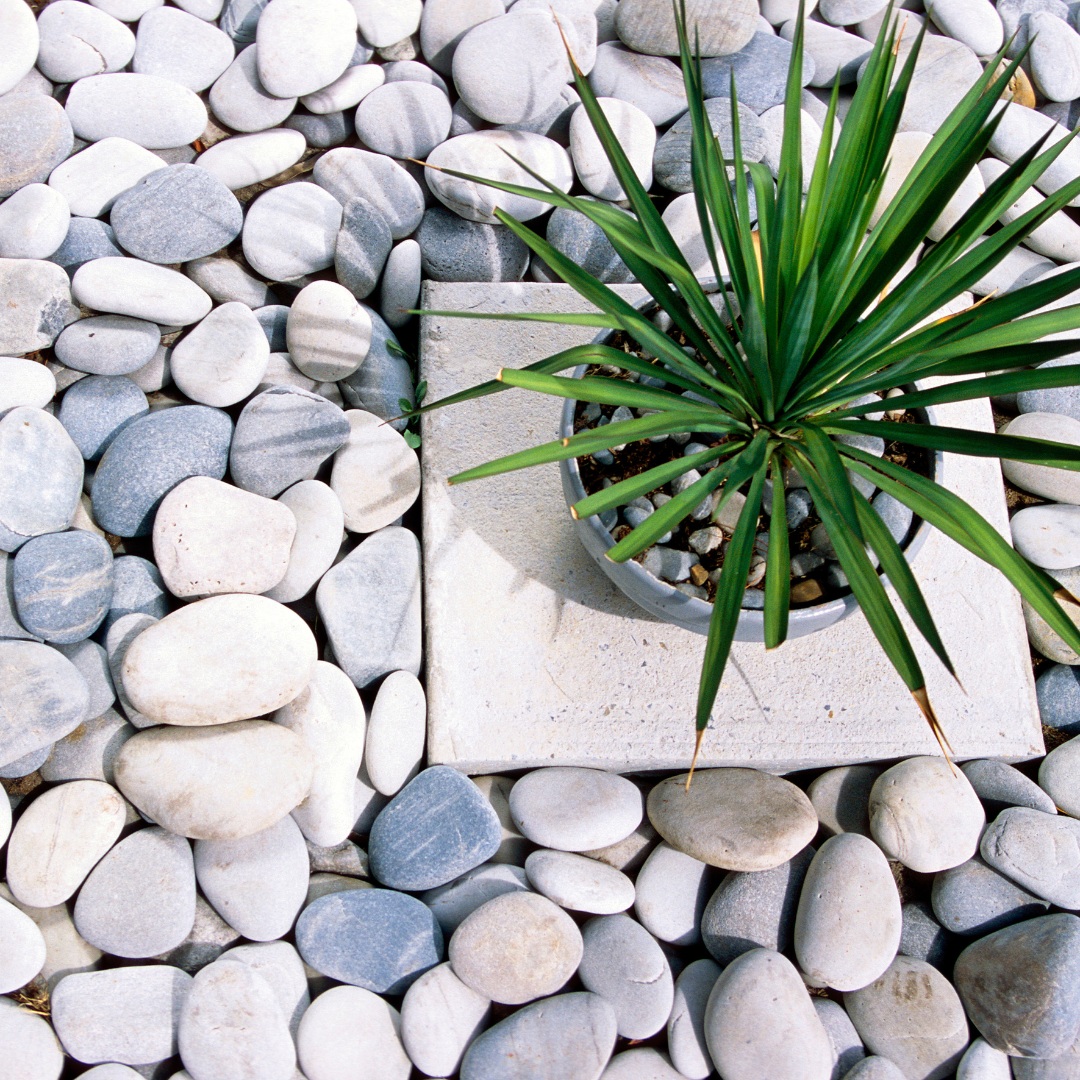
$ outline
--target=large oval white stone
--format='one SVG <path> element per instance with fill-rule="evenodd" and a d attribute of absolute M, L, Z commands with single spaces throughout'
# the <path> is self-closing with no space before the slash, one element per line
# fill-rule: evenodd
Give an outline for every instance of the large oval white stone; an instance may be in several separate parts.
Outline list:
<path fill-rule="evenodd" d="M 295 698 L 309 682 L 317 657 L 317 643 L 306 623 L 287 607 L 260 595 L 231 594 L 204 599 L 169 615 L 139 635 L 128 650 L 122 668 L 123 688 L 139 712 L 159 723 L 193 726 L 219 724 L 255 717 L 276 710 Z"/>
<path fill-rule="evenodd" d="M 147 816 L 173 833 L 197 839 L 239 839 L 272 826 L 299 804 L 309 790 L 313 768 L 312 753 L 296 734 L 270 721 L 252 720 L 201 728 L 160 727 L 138 733 L 124 744 L 117 758 L 114 772 L 118 788 Z"/>

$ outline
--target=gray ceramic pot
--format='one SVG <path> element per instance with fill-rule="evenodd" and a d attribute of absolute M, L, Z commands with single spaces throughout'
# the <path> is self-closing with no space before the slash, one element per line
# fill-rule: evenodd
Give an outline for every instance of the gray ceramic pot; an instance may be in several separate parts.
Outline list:
<path fill-rule="evenodd" d="M 655 577 L 634 561 L 615 563 L 604 557 L 615 541 L 596 516 L 575 521 L 576 531 L 584 546 L 605 574 L 627 597 L 656 617 L 700 634 L 707 634 L 713 607 L 711 603 L 688 596 Z M 800 637 L 828 627 L 848 616 L 859 607 L 855 597 L 851 594 L 822 604 L 790 610 L 788 638 Z M 560 462 L 563 491 L 569 507 L 586 496 L 576 458 Z M 743 608 L 735 634 L 736 640 L 764 642 L 764 611 Z M 929 535 L 931 526 L 922 520 L 904 548 L 910 563 Z M 558 437 L 565 438 L 572 434 L 576 401 L 567 399 L 564 403 Z M 933 478 L 941 484 L 943 475 L 943 453 L 936 451 L 933 462 Z M 607 343 L 613 332 L 605 330 L 595 338 L 596 343 Z M 574 371 L 574 377 L 582 378 L 586 369 L 583 364 Z M 925 410 L 926 418 L 934 423 L 933 410 Z M 654 302 L 647 298 L 638 307 L 648 307 Z M 715 290 L 715 281 L 705 285 Z"/>

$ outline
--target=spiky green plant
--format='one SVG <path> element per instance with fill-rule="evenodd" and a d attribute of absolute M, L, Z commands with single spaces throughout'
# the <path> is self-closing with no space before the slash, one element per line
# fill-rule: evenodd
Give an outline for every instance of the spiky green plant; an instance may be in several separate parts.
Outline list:
<path fill-rule="evenodd" d="M 1080 651 L 1080 633 L 1055 601 L 1065 593 L 1052 578 L 1017 554 L 970 505 L 931 479 L 839 440 L 846 435 L 896 436 L 895 425 L 863 418 L 881 404 L 855 403 L 867 395 L 937 377 L 978 376 L 893 397 L 890 407 L 905 410 L 1017 391 L 1080 384 L 1080 365 L 1010 372 L 1070 353 L 1080 341 L 1039 339 L 1080 326 L 1080 305 L 1031 314 L 1080 287 L 1076 268 L 925 324 L 930 317 L 984 276 L 1038 226 L 1080 193 L 1079 177 L 997 232 L 986 233 L 1057 157 L 1076 133 L 1044 150 L 1045 137 L 1007 169 L 908 273 L 900 276 L 940 213 L 988 148 L 1001 117 L 994 112 L 1020 61 L 996 75 L 1003 49 L 935 134 L 890 202 L 871 227 L 924 30 L 900 65 L 896 22 L 889 12 L 835 142 L 839 83 L 832 94 L 814 167 L 804 196 L 800 120 L 803 37 L 801 9 L 787 81 L 781 158 L 776 183 L 765 165 L 742 160 L 734 79 L 730 91 L 735 156 L 724 160 L 705 113 L 700 59 L 690 48 L 683 6 L 675 12 L 692 129 L 692 173 L 697 212 L 717 280 L 728 277 L 739 317 L 729 332 L 689 267 L 613 133 L 587 81 L 574 64 L 575 87 L 636 217 L 608 205 L 564 194 L 522 164 L 541 186 L 529 188 L 446 170 L 452 175 L 579 212 L 601 228 L 633 274 L 698 352 L 692 357 L 640 312 L 511 216 L 498 209 L 495 215 L 598 310 L 596 315 L 466 315 L 472 317 L 531 319 L 622 330 L 658 360 L 654 364 L 604 344 L 572 348 L 425 407 L 435 408 L 513 386 L 583 401 L 650 410 L 649 414 L 517 453 L 451 477 L 458 482 L 595 452 L 661 433 L 700 432 L 726 437 L 711 449 L 616 484 L 575 504 L 574 516 L 585 517 L 616 507 L 693 467 L 705 474 L 608 550 L 617 563 L 638 555 L 719 488 L 717 515 L 736 490 L 746 493 L 716 590 L 695 712 L 699 748 L 734 637 L 767 479 L 773 480 L 763 622 L 768 649 L 787 637 L 790 571 L 783 466 L 799 470 L 867 621 L 945 750 L 915 652 L 866 550 L 871 549 L 918 630 L 954 678 L 955 671 L 916 581 L 897 543 L 848 475 L 863 476 L 1002 573 L 1069 646 Z M 1080 470 L 1080 448 L 1039 440 L 914 423 L 903 426 L 903 441 L 913 446 Z M 614 365 L 619 371 L 663 376 L 664 390 L 602 375 L 573 380 L 554 374 L 582 363 Z M 750 183 L 756 196 L 757 232 L 749 208 Z M 734 193 L 724 166 L 734 165 Z"/>

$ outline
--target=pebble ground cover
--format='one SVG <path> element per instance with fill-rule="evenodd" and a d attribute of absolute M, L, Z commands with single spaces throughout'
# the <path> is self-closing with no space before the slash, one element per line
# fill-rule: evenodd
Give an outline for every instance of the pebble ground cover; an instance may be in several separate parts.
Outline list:
<path fill-rule="evenodd" d="M 175 7 L 151 0 L 0 0 L 0 559 L 0 773 L 9 797 L 0 801 L 0 1076 L 29 1080 L 267 1080 L 435 1077 L 782 1080 L 1073 1079 L 1080 1073 L 1080 742 L 1063 741 L 1040 763 L 968 762 L 955 774 L 938 758 L 850 766 L 784 779 L 742 768 L 699 771 L 687 797 L 680 781 L 559 768 L 471 779 L 445 766 L 425 769 L 416 454 L 397 415 L 415 392 L 405 351 L 421 280 L 549 280 L 551 273 L 491 216 L 493 195 L 409 160 L 513 179 L 504 146 L 559 186 L 617 202 L 621 195 L 576 105 L 553 13 L 693 266 L 708 270 L 689 190 L 687 107 L 663 4 L 642 0 L 179 0 Z M 928 237 L 931 244 L 977 193 L 1038 136 L 1074 125 L 1080 112 L 1080 40 L 1071 8 L 1053 0 L 945 0 L 937 5 L 894 152 L 894 186 L 1007 33 L 1036 41 L 989 156 Z M 787 0 L 697 2 L 712 123 L 730 141 L 728 81 L 735 71 L 745 156 L 770 163 L 778 156 L 783 84 L 796 5 Z M 1080 492 L 1073 474 L 1006 463 L 1005 477 L 1035 498 L 1011 519 L 1015 545 L 1075 593 L 1080 564 Z M 803 125 L 812 157 L 826 86 L 854 83 L 883 15 L 880 0 L 824 0 L 808 22 Z M 1080 728 L 1080 659 L 1029 613 L 1043 723 L 1067 740 Z M 1080 261 L 1080 225 L 1062 211 L 974 292 L 1004 291 Z M 995 402 L 1013 432 L 1080 444 L 1080 395 L 1062 388 Z M 560 210 L 540 224 L 551 242 L 607 281 L 627 281 L 626 270 L 588 223 Z M 1069 149 L 1042 183 L 1047 192 L 1080 171 L 1080 150 Z M 541 204 L 504 199 L 520 218 L 538 218 Z"/>

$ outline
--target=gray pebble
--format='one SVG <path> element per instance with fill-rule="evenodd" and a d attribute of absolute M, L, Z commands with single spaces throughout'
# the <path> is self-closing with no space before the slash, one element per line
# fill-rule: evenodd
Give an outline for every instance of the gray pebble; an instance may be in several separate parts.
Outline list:
<path fill-rule="evenodd" d="M 520 1069 L 524 1062 L 536 1062 L 541 1076 L 597 1078 L 609 1060 L 617 1038 L 617 1024 L 613 1008 L 600 996 L 590 993 L 571 993 L 558 995 L 528 1005 L 490 1027 L 470 1045 L 462 1062 L 460 1080 L 485 1080 L 497 1076 L 521 1076 Z"/>
<path fill-rule="evenodd" d="M 1039 785 L 1048 795 L 1057 808 L 1074 818 L 1080 817 L 1080 785 L 1077 781 L 1077 761 L 1080 745 L 1075 738 L 1056 747 L 1041 762 L 1038 775 Z"/>
<path fill-rule="evenodd" d="M 326 976 L 378 993 L 401 994 L 425 971 L 439 963 L 443 957 L 443 936 L 435 917 L 425 905 L 404 893 L 383 889 L 364 889 L 333 893 L 320 897 L 304 909 L 296 925 L 296 946 L 307 964 Z"/>
<path fill-rule="evenodd" d="M 688 113 L 673 125 L 657 142 L 653 162 L 655 181 L 672 192 L 690 192 L 692 188 L 690 161 L 691 121 Z M 746 162 L 760 161 L 766 152 L 768 143 L 765 130 L 755 112 L 740 101 L 738 114 L 743 157 Z M 705 102 L 705 111 L 713 132 L 718 137 L 721 155 L 731 157 L 734 148 L 730 98 L 711 98 Z"/>
<path fill-rule="evenodd" d="M 72 86 L 66 101 L 66 111 L 75 134 L 91 143 L 114 135 L 125 138 L 148 149 L 169 148 L 192 142 L 204 132 L 208 117 L 205 105 L 193 91 L 170 79 L 131 72 L 119 72 L 91 76 L 80 80 Z"/>
<path fill-rule="evenodd" d="M 850 765 L 828 770 L 814 779 L 806 790 L 823 827 L 833 834 L 855 833 L 870 837 L 869 800 L 872 787 L 882 770 L 874 765 Z"/>
<path fill-rule="evenodd" d="M 289 118 L 298 100 L 294 97 L 279 98 L 270 94 L 263 86 L 258 74 L 256 46 L 250 45 L 238 54 L 236 58 L 214 83 L 209 92 L 209 103 L 216 118 L 234 131 L 245 133 L 265 130 L 279 126 Z"/>
<path fill-rule="evenodd" d="M 478 866 L 495 854 L 501 841 L 501 827 L 494 810 L 477 787 L 463 774 L 447 766 L 436 766 L 422 771 L 399 791 L 377 817 L 371 829 L 368 850 L 373 877 L 388 887 L 409 891 L 429 890 L 444 885 Z"/>
<path fill-rule="evenodd" d="M 421 251 L 416 240 L 408 239 L 397 243 L 391 250 L 384 267 L 380 297 L 380 311 L 388 325 L 399 328 L 407 323 L 412 317 L 411 311 L 417 308 L 422 281 Z"/>
<path fill-rule="evenodd" d="M 349 437 L 349 423 L 340 409 L 319 395 L 293 387 L 282 386 L 265 390 L 249 400 L 237 419 L 230 450 L 229 465 L 232 480 L 240 488 L 272 499 L 297 481 L 313 478 L 318 469 Z"/>
<path fill-rule="evenodd" d="M 634 280 L 632 273 L 616 252 L 601 228 L 589 220 L 584 214 L 557 206 L 548 219 L 546 238 L 553 246 L 572 261 L 603 282 L 611 284 L 623 284 Z M 561 280 L 541 261 L 547 272 L 547 279 Z M 538 257 L 533 257 L 534 275 Z"/>
<path fill-rule="evenodd" d="M 912 509 L 887 492 L 881 491 L 871 499 L 871 505 L 885 524 L 894 540 L 900 545 L 907 537 L 914 516 Z"/>
<path fill-rule="evenodd" d="M 133 958 L 149 958 L 179 946 L 191 931 L 195 915 L 195 878 L 190 842 L 157 826 L 133 833 L 110 850 L 91 872 L 80 889 L 74 912 L 75 925 L 84 940 L 112 955 Z"/>
<path fill-rule="evenodd" d="M 53 646 L 73 663 L 87 681 L 91 693 L 88 715 L 95 718 L 99 717 L 115 703 L 116 698 L 108 663 L 107 653 L 103 646 L 92 640 L 86 639 L 79 642 L 67 644 L 54 644 Z"/>
<path fill-rule="evenodd" d="M 169 166 L 145 177 L 118 198 L 111 209 L 110 221 L 121 246 L 137 257 L 153 263 L 172 264 L 206 256 L 228 245 L 239 235 L 243 224 L 243 212 L 233 193 L 210 172 L 193 163 Z"/>
<path fill-rule="evenodd" d="M 367 200 L 385 219 L 394 240 L 402 239 L 414 232 L 423 216 L 425 201 L 421 186 L 401 164 L 384 155 L 358 148 L 341 147 L 321 156 L 316 162 L 312 176 L 315 182 L 331 194 L 343 207 L 359 195 Z"/>
<path fill-rule="evenodd" d="M 0 99 L 0 197 L 6 197 L 27 184 L 47 181 L 53 169 L 72 153 L 74 142 L 72 125 L 63 107 L 52 97 L 39 94 L 9 95 Z"/>
<path fill-rule="evenodd" d="M 725 965 L 754 947 L 785 951 L 792 945 L 795 919 L 802 884 L 814 854 L 814 849 L 808 847 L 787 862 L 770 870 L 753 872 L 729 872 L 712 896 L 704 912 L 701 923 L 702 940 L 709 952 L 719 964 Z"/>
<path fill-rule="evenodd" d="M 664 1027 L 671 1012 L 673 1000 L 673 979 L 666 957 L 654 938 L 638 923 L 625 914 L 596 916 L 585 923 L 582 935 L 584 947 L 578 974 L 585 987 L 605 999 L 615 1011 L 618 1034 L 631 1039 L 649 1038 Z"/>
<path fill-rule="evenodd" d="M 103 257 L 118 257 L 124 255 L 117 243 L 115 234 L 110 224 L 94 218 L 71 217 L 66 237 L 59 247 L 47 259 L 64 268 L 70 277 L 86 262 Z"/>
<path fill-rule="evenodd" d="M 224 921 L 204 898 L 197 893 L 194 923 L 190 932 L 180 945 L 157 958 L 165 963 L 193 974 L 219 957 L 224 950 L 239 940 L 240 935 Z"/>
<path fill-rule="evenodd" d="M 899 954 L 925 961 L 940 969 L 944 968 L 947 955 L 950 949 L 951 936 L 935 919 L 929 904 L 919 901 L 907 902 L 902 906 L 903 924 L 899 949 Z"/>
<path fill-rule="evenodd" d="M 874 1055 L 862 1059 L 849 1071 L 844 1075 L 844 1080 L 906 1080 L 908 1074 L 904 1072 L 888 1058 Z"/>
<path fill-rule="evenodd" d="M 95 375 L 120 376 L 136 371 L 150 361 L 158 347 L 161 335 L 159 327 L 152 322 L 118 315 L 100 315 L 78 320 L 66 328 L 58 337 L 55 345 L 56 357 L 68 367 Z"/>
<path fill-rule="evenodd" d="M 372 321 L 372 339 L 367 356 L 358 370 L 339 383 L 344 398 L 352 406 L 374 414 L 385 421 L 399 416 L 403 410 L 400 403 L 402 398 L 415 405 L 412 370 L 393 331 L 377 313 L 369 311 Z M 395 419 L 391 425 L 395 430 L 403 431 L 407 424 L 407 419 Z"/>
<path fill-rule="evenodd" d="M 66 273 L 51 262 L 26 259 L 0 259 L 0 292 L 5 296 L 5 304 L 0 310 L 0 354 L 16 357 L 51 346 L 64 327 L 79 316 L 72 304 L 70 283 Z"/>
<path fill-rule="evenodd" d="M 51 999 L 51 1019 L 64 1048 L 75 1060 L 88 1064 L 103 1062 L 142 1065 L 170 1058 L 177 1052 L 177 1030 L 181 1011 L 192 984 L 191 977 L 177 968 L 158 965 L 140 965 L 103 971 L 70 974 L 60 980 L 53 989 Z M 130 1022 L 133 1015 L 138 1015 L 138 1023 Z"/>
<path fill-rule="evenodd" d="M 139 21 L 132 67 L 134 72 L 164 77 L 197 92 L 205 90 L 230 66 L 235 56 L 235 46 L 228 36 L 211 23 L 186 12 L 165 6 L 149 10 Z"/>
<path fill-rule="evenodd" d="M 362 196 L 356 196 L 344 205 L 341 228 L 337 236 L 334 260 L 335 272 L 339 281 L 358 299 L 364 299 L 374 291 L 393 245 L 393 240 L 389 225 L 375 206 Z"/>
<path fill-rule="evenodd" d="M 867 1049 L 894 1062 L 905 1075 L 940 1080 L 952 1074 L 969 1041 L 967 1018 L 956 990 L 937 969 L 924 962 L 899 955 L 882 976 L 865 988 L 844 994 L 844 1004 Z"/>
<path fill-rule="evenodd" d="M 310 866 L 307 848 L 299 828 L 291 816 L 286 815 L 275 823 L 251 835 L 229 840 L 196 840 L 194 851 L 194 873 L 202 892 L 226 922 L 245 937 L 254 941 L 272 941 L 289 932 L 306 898 Z"/>
<path fill-rule="evenodd" d="M 1080 421 L 1080 392 L 1076 386 L 1066 386 L 1053 388 L 1022 390 L 1017 394 L 1017 406 L 1020 413 L 1037 412 L 1059 413 Z M 1072 356 L 1065 356 L 1037 365 L 1038 370 L 1075 364 L 1078 360 Z"/>
<path fill-rule="evenodd" d="M 990 934 L 967 947 L 957 960 L 953 978 L 972 1022 L 991 1046 L 1017 1057 L 1053 1058 L 1068 1051 L 1080 1026 L 1080 996 L 1077 991 L 1080 974 L 1080 919 L 1070 914 L 1053 914 L 1031 919 Z"/>
<path fill-rule="evenodd" d="M 931 896 L 934 913 L 945 929 L 964 936 L 982 936 L 1017 922 L 1046 913 L 1048 904 L 989 867 L 977 857 L 958 866 L 935 875 Z"/>
<path fill-rule="evenodd" d="M 731 77 L 733 73 L 738 102 L 759 113 L 783 102 L 788 71 L 792 54 L 792 45 L 779 36 L 756 32 L 748 43 L 735 53 L 705 59 L 702 63 L 703 90 L 707 98 L 730 96 Z M 803 58 L 802 85 L 806 85 L 814 78 L 815 66 L 812 55 L 805 53 Z"/>
<path fill-rule="evenodd" d="M 708 866 L 662 842 L 653 849 L 639 870 L 636 880 L 635 914 L 644 927 L 660 940 L 679 945 L 691 945 L 699 940 L 699 928 L 712 884 L 712 875 Z"/>
<path fill-rule="evenodd" d="M 256 318 L 267 337 L 271 353 L 280 353 L 287 352 L 287 339 L 286 335 L 289 307 L 285 305 L 275 304 L 271 304 L 255 309 Z"/>
<path fill-rule="evenodd" d="M 530 887 L 525 871 L 519 866 L 501 863 L 487 863 L 462 875 L 450 883 L 426 892 L 420 897 L 434 913 L 445 936 L 449 937 L 470 914 L 489 900 L 508 892 L 528 891 Z"/>
<path fill-rule="evenodd" d="M 433 207 L 425 212 L 414 237 L 420 246 L 423 276 L 442 281 L 481 281 L 500 282 L 521 280 L 529 263 L 529 248 L 505 226 L 469 221 L 441 207 Z"/>
<path fill-rule="evenodd" d="M 0 639 L 0 687 L 5 705 L 7 720 L 0 738 L 0 765 L 5 765 L 48 747 L 74 730 L 89 717 L 90 692 L 86 680 L 72 662 L 57 651 L 37 642 Z"/>
<path fill-rule="evenodd" d="M 413 532 L 398 526 L 389 526 L 372 534 L 320 579 L 315 600 L 339 665 L 360 689 L 389 671 L 404 670 L 418 675 L 421 661 L 421 638 L 419 544 Z"/>
<path fill-rule="evenodd" d="M 815 997 L 813 1003 L 816 1012 L 828 1036 L 833 1049 L 835 1062 L 830 1080 L 840 1080 L 861 1060 L 866 1056 L 865 1048 L 853 1024 L 841 1005 L 830 999 Z"/>
<path fill-rule="evenodd" d="M 183 271 L 218 303 L 241 302 L 254 309 L 277 304 L 277 298 L 268 286 L 245 271 L 238 261 L 227 257 L 207 256 L 188 262 Z"/>
<path fill-rule="evenodd" d="M 42 779 L 51 782 L 85 779 L 100 780 L 112 784 L 116 757 L 123 743 L 137 730 L 113 709 L 107 708 L 54 744 L 48 759 L 41 767 Z M 97 645 L 93 641 L 84 644 Z"/>
<path fill-rule="evenodd" d="M 342 217 L 342 207 L 318 185 L 301 181 L 269 189 L 257 197 L 248 209 L 243 228 L 243 253 L 254 270 L 271 281 L 280 281 L 303 276 L 333 265 L 335 244 Z"/>
<path fill-rule="evenodd" d="M 254 42 L 259 16 L 270 0 L 225 0 L 219 23 L 220 29 L 227 34 L 238 44 L 246 44 Z"/>
<path fill-rule="evenodd" d="M 113 589 L 112 550 L 104 539 L 88 531 L 74 530 L 35 537 L 20 547 L 14 558 L 13 589 L 19 621 L 32 633 L 56 644 L 69 644 L 87 639 L 100 625 L 109 607 Z"/>
<path fill-rule="evenodd" d="M 58 420 L 45 411 L 28 407 L 16 407 L 4 413 L 0 420 L 0 550 L 14 551 L 30 537 L 64 530 L 71 524 L 78 506 L 83 479 L 83 463 L 77 447 Z"/>
<path fill-rule="evenodd" d="M 318 115 L 313 115 L 306 113 L 296 112 L 285 121 L 283 126 L 300 131 L 305 137 L 307 143 L 311 148 L 325 149 L 339 146 L 355 132 L 351 115 L 345 112 L 335 112 Z"/>
<path fill-rule="evenodd" d="M 679 975 L 675 983 L 672 1009 L 667 1024 L 668 1051 L 673 1064 L 682 1075 L 693 1080 L 705 1080 L 713 1071 L 712 1060 L 707 1049 L 704 1030 L 704 1017 L 709 996 L 721 971 L 720 967 L 708 959 L 692 961 Z"/>
<path fill-rule="evenodd" d="M 448 137 L 452 118 L 450 102 L 445 93 L 436 86 L 418 82 L 388 82 L 365 95 L 356 110 L 354 122 L 358 138 L 374 151 L 395 158 L 425 158 L 437 145 Z"/>
<path fill-rule="evenodd" d="M 1080 822 L 1062 815 L 1053 816 L 1024 807 L 1010 807 L 1000 813 L 984 832 L 980 845 L 980 854 L 991 867 L 1043 899 L 1064 908 L 1080 908 Z"/>
<path fill-rule="evenodd" d="M 1017 769 L 1004 762 L 992 759 L 982 759 L 963 763 L 961 769 L 976 792 L 985 801 L 1014 806 L 1023 806 L 1053 814 L 1057 812 L 1053 800 L 1035 783 Z"/>
<path fill-rule="evenodd" d="M 72 385 L 64 395 L 58 417 L 86 460 L 93 461 L 99 458 L 122 427 L 132 420 L 149 412 L 146 395 L 129 379 L 121 375 L 92 375 Z"/>
<path fill-rule="evenodd" d="M 156 620 L 164 617 L 169 611 L 168 597 L 162 577 L 155 564 L 138 556 L 125 555 L 114 559 L 114 587 L 110 608 L 103 625 L 106 631 L 121 617 L 134 613 L 145 614 Z"/>
<path fill-rule="evenodd" d="M 221 480 L 226 470 L 233 423 L 225 412 L 200 405 L 190 405 L 153 412 L 132 422 L 119 433 L 105 452 L 96 472 L 92 500 L 94 516 L 102 528 L 118 536 L 142 536 L 150 533 L 157 506 L 171 488 L 189 476 L 209 476 Z"/>

